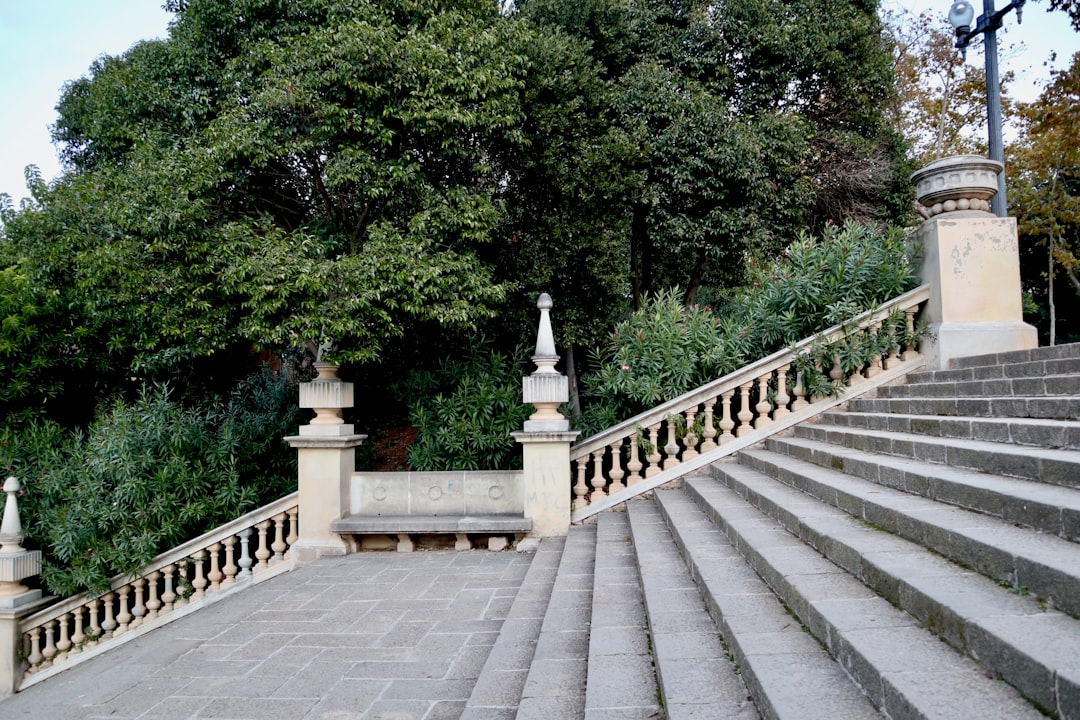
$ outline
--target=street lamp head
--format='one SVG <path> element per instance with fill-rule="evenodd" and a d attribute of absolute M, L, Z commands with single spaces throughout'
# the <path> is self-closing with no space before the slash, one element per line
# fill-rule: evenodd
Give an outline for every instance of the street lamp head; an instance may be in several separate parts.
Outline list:
<path fill-rule="evenodd" d="M 952 5 L 949 12 L 949 20 L 955 30 L 957 37 L 960 37 L 968 33 L 975 16 L 975 11 L 972 5 L 964 0 L 956 0 Z"/>

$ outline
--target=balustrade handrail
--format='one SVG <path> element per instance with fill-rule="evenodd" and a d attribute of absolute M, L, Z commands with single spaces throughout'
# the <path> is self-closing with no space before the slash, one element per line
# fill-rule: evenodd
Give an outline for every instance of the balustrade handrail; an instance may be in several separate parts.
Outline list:
<path fill-rule="evenodd" d="M 229 537 L 246 528 L 252 527 L 297 505 L 299 493 L 295 492 L 278 500 L 254 510 L 230 522 L 159 555 L 141 569 L 137 575 L 121 574 L 115 576 L 110 580 L 109 589 L 97 594 L 98 598 L 129 584 L 138 577 L 144 576 L 187 558 L 193 553 L 206 548 Z M 21 628 L 32 628 L 64 614 L 86 603 L 91 597 L 88 593 L 69 597 L 51 605 L 23 619 L 20 623 Z"/>
<path fill-rule="evenodd" d="M 756 379 L 764 373 L 775 370 L 790 362 L 804 351 L 821 342 L 829 343 L 841 339 L 855 329 L 864 329 L 876 322 L 886 319 L 894 312 L 926 301 L 930 296 L 930 285 L 924 284 L 873 309 L 866 311 L 846 322 L 837 324 L 797 343 L 792 347 L 785 348 L 633 417 L 585 439 L 572 446 L 570 452 L 570 460 L 577 460 L 609 445 L 614 441 L 640 428 L 664 421 L 673 414 L 681 412 L 717 395 L 724 390 L 741 385 Z"/>

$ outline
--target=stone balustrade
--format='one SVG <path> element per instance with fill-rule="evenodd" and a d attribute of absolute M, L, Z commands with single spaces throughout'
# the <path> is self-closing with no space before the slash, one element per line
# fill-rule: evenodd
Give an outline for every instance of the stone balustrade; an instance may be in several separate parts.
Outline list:
<path fill-rule="evenodd" d="M 118 576 L 112 580 L 108 591 L 94 597 L 76 596 L 50 606 L 22 619 L 19 624 L 21 655 L 25 660 L 24 678 L 20 687 L 25 687 L 69 665 L 81 654 L 89 655 L 149 628 L 164 624 L 224 595 L 228 590 L 245 586 L 270 578 L 293 567 L 290 549 L 298 537 L 298 494 L 294 493 L 159 556 L 136 577 Z"/>
<path fill-rule="evenodd" d="M 761 436 L 765 431 L 778 430 L 837 401 L 834 396 L 812 397 L 805 391 L 801 376 L 795 369 L 795 357 L 852 340 L 856 335 L 869 339 L 878 334 L 889 322 L 900 322 L 906 336 L 913 336 L 917 316 L 930 296 L 930 288 L 925 285 L 854 319 L 770 356 L 574 445 L 570 452 L 574 512 L 572 518 L 574 523 L 675 477 L 686 468 L 685 464 L 716 460 L 716 450 L 736 440 Z M 842 368 L 838 359 L 823 368 L 838 386 L 852 387 L 920 359 L 919 350 L 914 346 L 892 347 L 875 360 L 859 368 Z"/>

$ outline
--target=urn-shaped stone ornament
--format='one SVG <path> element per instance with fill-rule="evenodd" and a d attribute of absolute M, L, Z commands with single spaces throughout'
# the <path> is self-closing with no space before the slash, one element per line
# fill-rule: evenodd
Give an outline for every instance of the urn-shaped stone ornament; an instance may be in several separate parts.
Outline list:
<path fill-rule="evenodd" d="M 932 162 L 911 176 L 919 203 L 927 209 L 931 217 L 942 213 L 960 211 L 990 212 L 990 199 L 998 192 L 997 175 L 1004 170 L 1002 163 L 975 155 L 959 155 L 940 159 Z"/>

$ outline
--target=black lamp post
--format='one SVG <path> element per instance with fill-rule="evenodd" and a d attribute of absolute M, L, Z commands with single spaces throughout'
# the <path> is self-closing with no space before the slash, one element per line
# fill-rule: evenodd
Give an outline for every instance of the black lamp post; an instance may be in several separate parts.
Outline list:
<path fill-rule="evenodd" d="M 971 28 L 975 12 L 971 4 L 965 0 L 957 0 L 952 4 L 949 14 L 949 21 L 954 27 L 957 40 L 955 45 L 966 58 L 966 50 L 972 39 L 981 34 L 985 36 L 984 43 L 988 128 L 989 159 L 1004 163 L 1000 88 L 996 31 L 1002 27 L 1002 20 L 1009 11 L 1016 9 L 1018 25 L 1022 17 L 1022 8 L 1027 0 L 1013 0 L 1000 11 L 995 11 L 994 0 L 983 0 L 983 14 L 978 17 L 974 29 Z M 1005 217 L 1007 213 L 1005 174 L 1004 169 L 998 176 L 998 192 L 991 201 L 992 212 L 999 217 Z"/>

